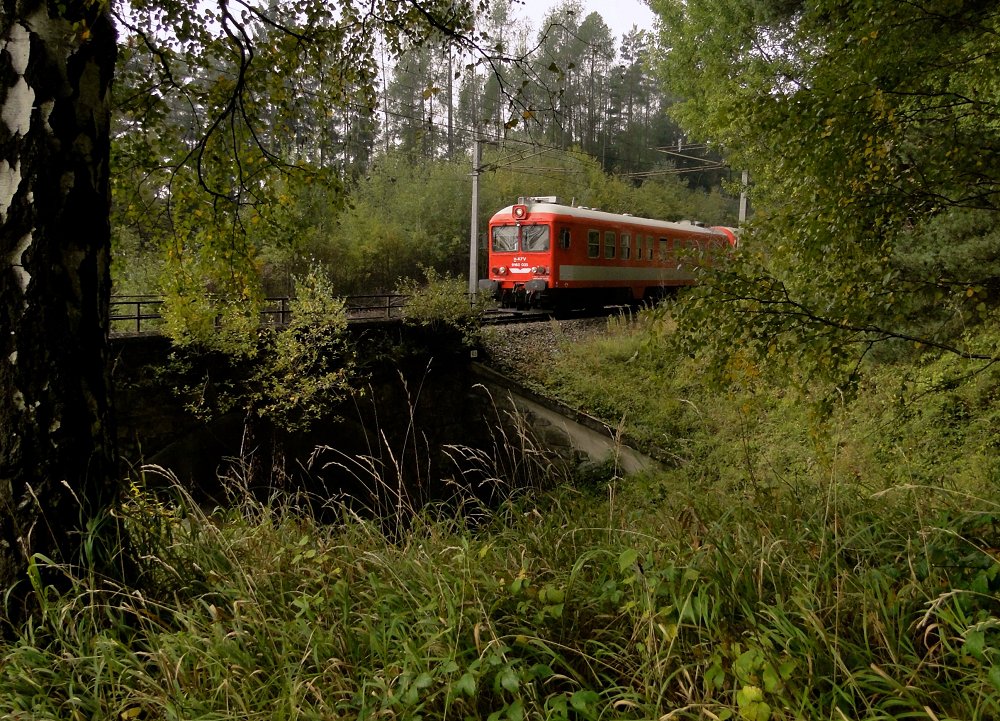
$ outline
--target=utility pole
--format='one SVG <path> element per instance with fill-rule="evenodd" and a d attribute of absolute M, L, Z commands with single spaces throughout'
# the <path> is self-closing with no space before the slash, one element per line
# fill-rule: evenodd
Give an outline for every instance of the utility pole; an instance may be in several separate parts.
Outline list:
<path fill-rule="evenodd" d="M 746 223 L 748 206 L 748 195 L 749 173 L 746 169 L 742 171 L 740 200 L 739 201 L 739 208 L 738 225 L 742 226 Z"/>
<path fill-rule="evenodd" d="M 472 184 L 470 246 L 469 267 L 469 293 L 472 298 L 478 291 L 478 225 L 479 185 L 481 146 L 481 140 L 477 137 L 473 140 L 472 163 Z"/>
<path fill-rule="evenodd" d="M 454 102 L 453 97 L 453 85 L 454 79 L 452 50 L 450 46 L 448 48 L 448 70 L 447 101 L 448 105 L 447 112 L 447 134 L 448 160 L 453 162 L 455 150 L 454 126 L 453 111 Z"/>

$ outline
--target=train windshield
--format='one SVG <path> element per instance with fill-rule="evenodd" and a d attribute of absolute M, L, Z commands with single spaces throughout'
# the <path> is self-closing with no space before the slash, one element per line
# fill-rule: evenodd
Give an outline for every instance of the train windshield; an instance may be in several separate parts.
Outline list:
<path fill-rule="evenodd" d="M 498 226 L 493 228 L 492 245 L 493 252 L 512 252 L 517 251 L 518 232 L 519 228 L 516 226 Z"/>
<path fill-rule="evenodd" d="M 548 251 L 550 246 L 549 235 L 549 227 L 544 225 L 531 225 L 522 227 L 522 252 L 535 252 Z"/>
<path fill-rule="evenodd" d="M 492 251 L 497 252 L 541 252 L 548 251 L 550 247 L 550 234 L 548 225 L 526 225 L 521 227 L 515 226 L 494 226 L 492 234 Z"/>

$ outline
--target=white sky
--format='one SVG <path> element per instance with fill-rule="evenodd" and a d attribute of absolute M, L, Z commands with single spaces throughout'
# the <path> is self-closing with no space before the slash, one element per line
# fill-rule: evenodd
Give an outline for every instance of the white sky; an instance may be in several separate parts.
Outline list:
<path fill-rule="evenodd" d="M 583 0 L 584 10 L 580 22 L 589 14 L 596 11 L 600 14 L 618 40 L 635 25 L 640 29 L 653 30 L 656 17 L 647 4 L 641 0 Z M 549 9 L 562 4 L 557 0 L 524 0 L 525 5 L 521 6 L 519 14 L 531 19 L 537 30 L 542 18 Z"/>

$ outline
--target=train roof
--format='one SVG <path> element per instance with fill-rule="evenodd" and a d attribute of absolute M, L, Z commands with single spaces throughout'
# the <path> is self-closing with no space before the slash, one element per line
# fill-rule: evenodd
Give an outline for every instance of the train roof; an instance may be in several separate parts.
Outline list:
<path fill-rule="evenodd" d="M 676 232 L 701 233 L 714 235 L 725 234 L 715 229 L 687 221 L 675 222 L 652 219 L 626 214 L 617 214 L 584 207 L 568 206 L 556 203 L 543 202 L 525 203 L 528 209 L 528 214 L 524 221 L 530 221 L 532 215 L 537 213 L 556 214 L 581 219 L 592 220 L 607 223 L 630 223 L 662 230 L 671 230 Z M 491 218 L 491 222 L 496 222 L 508 219 L 514 221 L 513 204 L 496 212 Z"/>

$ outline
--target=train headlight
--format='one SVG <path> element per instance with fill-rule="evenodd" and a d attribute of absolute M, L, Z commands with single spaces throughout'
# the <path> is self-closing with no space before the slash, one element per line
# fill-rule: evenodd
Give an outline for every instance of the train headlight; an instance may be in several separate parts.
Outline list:
<path fill-rule="evenodd" d="M 514 218 L 518 220 L 522 220 L 527 217 L 528 212 L 527 205 L 520 204 L 513 206 L 512 214 Z"/>
<path fill-rule="evenodd" d="M 536 275 L 544 275 L 548 274 L 548 269 L 544 266 L 538 266 L 532 268 L 532 272 Z"/>
<path fill-rule="evenodd" d="M 496 271 L 498 275 L 505 275 L 509 272 L 508 271 L 507 267 L 503 266 L 500 266 Z"/>

